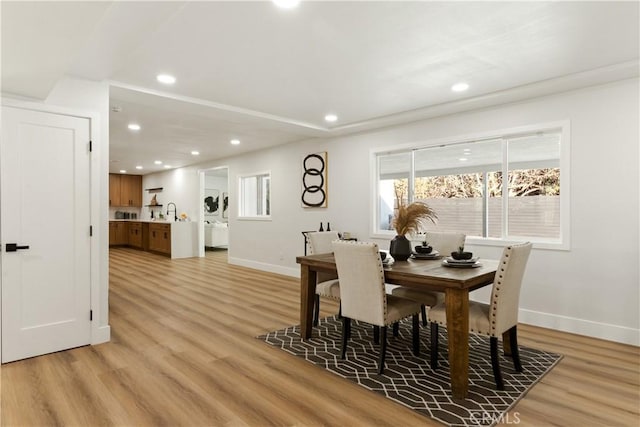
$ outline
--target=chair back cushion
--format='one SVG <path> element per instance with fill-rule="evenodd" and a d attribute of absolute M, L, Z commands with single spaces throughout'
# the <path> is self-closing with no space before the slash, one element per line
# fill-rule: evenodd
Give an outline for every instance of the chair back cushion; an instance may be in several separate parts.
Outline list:
<path fill-rule="evenodd" d="M 442 232 L 426 232 L 427 243 L 432 246 L 437 251 L 444 256 L 448 256 L 451 252 L 458 251 L 459 247 L 464 245 L 466 236 L 462 233 Z"/>
<path fill-rule="evenodd" d="M 352 319 L 363 321 L 373 325 L 386 326 L 386 298 L 383 268 L 377 243 L 335 241 L 332 243 L 340 284 L 340 292 L 342 315 Z"/>
<path fill-rule="evenodd" d="M 309 242 L 310 255 L 328 253 L 332 252 L 331 242 L 339 239 L 338 233 L 335 231 L 329 231 L 327 232 L 311 232 L 307 234 Z M 335 279 L 338 277 L 336 273 L 317 272 L 317 283 L 320 283 Z"/>
<path fill-rule="evenodd" d="M 504 250 L 498 268 L 493 285 L 490 304 L 489 317 L 489 322 L 491 329 L 491 335 L 496 336 L 506 331 L 517 324 L 518 318 L 519 297 L 522 281 L 532 244 L 528 242 L 521 244 L 508 246 Z"/>
<path fill-rule="evenodd" d="M 310 255 L 317 254 L 328 253 L 332 252 L 331 242 L 339 239 L 338 233 L 334 231 L 330 231 L 326 232 L 313 232 L 307 233 L 308 238 L 309 242 L 310 251 Z"/>

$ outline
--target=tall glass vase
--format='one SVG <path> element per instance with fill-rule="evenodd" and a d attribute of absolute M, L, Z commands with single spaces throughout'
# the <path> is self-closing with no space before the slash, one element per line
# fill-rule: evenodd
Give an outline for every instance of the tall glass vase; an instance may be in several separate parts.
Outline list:
<path fill-rule="evenodd" d="M 389 252 L 395 261 L 406 261 L 410 256 L 412 252 L 411 247 L 411 243 L 406 236 L 402 235 L 397 235 L 390 241 L 390 248 Z"/>

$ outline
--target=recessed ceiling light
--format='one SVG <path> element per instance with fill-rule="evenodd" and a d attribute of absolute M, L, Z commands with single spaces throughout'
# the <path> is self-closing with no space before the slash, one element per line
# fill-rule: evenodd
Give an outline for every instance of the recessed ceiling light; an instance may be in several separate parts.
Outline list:
<path fill-rule="evenodd" d="M 323 118 L 328 122 L 333 122 L 337 121 L 338 118 L 337 115 L 333 114 L 328 114 Z"/>
<path fill-rule="evenodd" d="M 272 0 L 274 4 L 280 8 L 285 9 L 290 9 L 294 8 L 298 6 L 300 2 L 300 0 Z"/>
<path fill-rule="evenodd" d="M 139 165 L 138 164 L 135 168 L 139 170 L 142 170 L 143 168 L 143 166 Z"/>
<path fill-rule="evenodd" d="M 171 168 L 171 165 L 166 165 L 165 163 L 164 168 L 167 169 Z"/>
<path fill-rule="evenodd" d="M 459 161 L 466 161 L 469 159 L 465 158 L 459 158 Z"/>
<path fill-rule="evenodd" d="M 126 173 L 127 171 L 123 169 L 123 170 L 118 171 L 121 173 Z"/>
<path fill-rule="evenodd" d="M 462 82 L 454 84 L 451 88 L 451 90 L 455 92 L 461 92 L 466 91 L 469 87 L 470 86 L 466 83 Z"/>
<path fill-rule="evenodd" d="M 159 74 L 161 75 L 157 75 L 157 81 L 164 84 L 173 84 L 176 82 L 176 78 L 173 76 L 166 74 Z"/>
<path fill-rule="evenodd" d="M 229 142 L 233 145 L 238 145 L 240 144 L 240 140 L 236 139 L 233 139 Z"/>
<path fill-rule="evenodd" d="M 198 156 L 200 154 L 199 151 L 192 151 L 191 154 L 195 156 Z"/>
<path fill-rule="evenodd" d="M 163 162 L 159 160 L 157 160 L 153 162 L 155 163 L 153 164 L 160 165 L 163 163 Z"/>
<path fill-rule="evenodd" d="M 131 123 L 128 125 L 128 129 L 135 131 L 137 131 L 141 129 L 140 125 L 136 123 Z"/>

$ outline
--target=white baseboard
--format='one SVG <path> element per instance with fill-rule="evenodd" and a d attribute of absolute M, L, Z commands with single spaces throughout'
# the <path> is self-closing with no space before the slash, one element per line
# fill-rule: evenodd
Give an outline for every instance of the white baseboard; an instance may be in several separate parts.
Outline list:
<path fill-rule="evenodd" d="M 96 328 L 92 330 L 91 345 L 95 345 L 111 341 L 110 340 L 110 327 L 111 326 L 107 325 Z"/>
<path fill-rule="evenodd" d="M 519 322 L 526 324 L 592 337 L 636 346 L 640 346 L 640 330 L 623 326 L 601 323 L 588 320 L 523 309 L 519 309 Z"/>
<path fill-rule="evenodd" d="M 250 260 L 232 257 L 229 257 L 228 260 L 229 264 L 241 266 L 255 269 L 288 276 L 293 277 L 300 278 L 300 269 L 259 262 L 254 261 Z"/>

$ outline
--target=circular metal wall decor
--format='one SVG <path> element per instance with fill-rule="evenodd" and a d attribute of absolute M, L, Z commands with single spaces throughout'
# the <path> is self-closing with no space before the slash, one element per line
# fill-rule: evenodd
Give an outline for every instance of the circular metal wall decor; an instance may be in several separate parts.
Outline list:
<path fill-rule="evenodd" d="M 308 154 L 303 161 L 303 168 L 302 185 L 303 189 L 301 199 L 303 207 L 327 207 L 327 181 L 326 177 L 327 167 L 327 152 Z"/>

